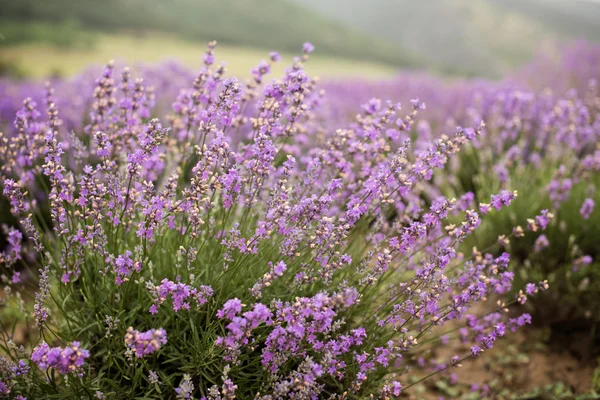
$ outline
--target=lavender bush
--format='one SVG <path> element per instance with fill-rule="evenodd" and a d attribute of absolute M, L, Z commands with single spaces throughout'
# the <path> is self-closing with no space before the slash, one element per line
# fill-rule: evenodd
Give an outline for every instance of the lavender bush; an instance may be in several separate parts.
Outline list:
<path fill-rule="evenodd" d="M 562 50 L 557 64 L 545 54 L 503 82 L 466 81 L 450 83 L 420 75 L 403 75 L 389 82 L 380 83 L 356 82 L 354 86 L 342 81 L 326 84 L 329 96 L 335 99 L 326 104 L 329 120 L 344 121 L 351 115 L 349 102 L 364 100 L 370 94 L 390 96 L 418 92 L 426 99 L 429 106 L 424 117 L 406 137 L 413 139 L 416 147 L 421 147 L 454 124 L 471 125 L 482 119 L 486 122 L 486 133 L 468 149 L 452 159 L 445 171 L 437 174 L 427 192 L 431 200 L 441 195 L 457 197 L 466 192 L 472 193 L 473 199 L 482 202 L 501 189 L 519 190 L 520 195 L 515 206 L 486 219 L 475 235 L 464 243 L 461 249 L 468 253 L 473 246 L 498 240 L 497 255 L 504 249 L 510 250 L 518 283 L 515 287 L 516 294 L 527 281 L 549 279 L 551 290 L 534 298 L 530 311 L 536 313 L 541 323 L 557 323 L 585 319 L 589 328 L 600 320 L 600 311 L 597 305 L 600 292 L 597 264 L 598 248 L 595 238 L 598 233 L 600 215 L 595 210 L 600 198 L 596 188 L 600 182 L 598 171 L 600 127 L 597 85 L 600 48 L 581 42 Z M 519 224 L 524 229 L 531 215 L 539 215 L 544 209 L 556 217 L 544 231 L 538 229 L 523 240 L 511 240 L 516 234 L 505 234 Z M 571 85 L 575 89 L 565 90 Z"/>
<path fill-rule="evenodd" d="M 597 270 L 598 248 L 595 238 L 600 232 L 600 216 L 595 208 L 600 199 L 597 188 L 600 183 L 600 118 L 600 103 L 595 81 L 592 81 L 587 89 L 581 94 L 571 90 L 565 97 L 522 91 L 503 97 L 498 95 L 496 103 L 482 115 L 488 122 L 488 136 L 480 148 L 463 155 L 460 165 L 456 165 L 453 174 L 460 177 L 453 185 L 457 190 L 472 189 L 477 197 L 484 197 L 504 187 L 518 190 L 522 194 L 513 207 L 486 220 L 475 240 L 492 240 L 494 235 L 503 247 L 509 249 L 518 265 L 517 276 L 524 280 L 548 278 L 552 289 L 543 296 L 537 296 L 535 300 L 540 302 L 535 309 L 546 323 L 585 318 L 594 323 L 600 320 L 600 311 L 596 301 L 600 290 Z M 527 223 L 536 232 L 522 240 L 511 242 L 510 238 L 502 236 L 511 225 L 547 209 L 547 215 L 555 215 L 554 220 L 541 226 L 535 220 Z"/>
<path fill-rule="evenodd" d="M 532 321 L 530 315 L 509 312 L 509 305 L 525 303 L 529 296 L 548 288 L 545 280 L 533 280 L 513 292 L 509 253 L 476 235 L 479 227 L 518 198 L 508 182 L 489 194 L 456 191 L 455 197 L 445 197 L 451 172 L 462 165 L 460 152 L 481 146 L 497 134 L 484 126 L 477 112 L 469 110 L 470 122 L 448 134 L 432 134 L 431 126 L 418 120 L 426 105 L 415 99 L 404 112 L 398 103 L 370 100 L 354 119 L 332 128 L 331 110 L 317 84 L 302 68 L 313 48 L 309 43 L 280 80 L 266 79 L 277 54 L 258 64 L 246 82 L 226 77 L 226 68 L 215 64 L 214 43 L 209 44 L 204 67 L 182 92 L 147 87 L 145 81 L 133 79 L 128 68 L 119 74 L 110 63 L 91 86 L 91 97 L 64 97 L 50 85 L 41 99 L 26 98 L 0 140 L 2 187 L 18 225 L 5 227 L 8 245 L 2 254 L 6 300 L 12 313 L 3 315 L 0 393 L 16 398 L 68 397 L 107 398 L 305 399 L 396 398 L 427 377 L 453 369 L 493 347 L 499 338 Z M 537 210 L 505 231 L 517 240 L 528 231 L 542 232 L 553 215 Z M 460 342 L 448 359 L 434 358 L 432 350 Z M 475 240 L 479 250 L 458 251 L 469 240 Z M 164 96 L 174 102 L 166 112 Z M 27 332 L 19 343 L 18 330 Z"/>

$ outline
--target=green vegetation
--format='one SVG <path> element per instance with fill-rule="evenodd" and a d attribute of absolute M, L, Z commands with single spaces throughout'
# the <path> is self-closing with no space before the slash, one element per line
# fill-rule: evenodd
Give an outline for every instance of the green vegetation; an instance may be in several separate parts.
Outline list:
<path fill-rule="evenodd" d="M 482 150 L 469 149 L 461 154 L 462 168 L 458 176 L 458 182 L 454 190 L 458 193 L 474 191 L 477 202 L 484 202 L 493 194 L 508 186 L 513 190 L 517 190 L 519 195 L 511 207 L 486 217 L 474 236 L 465 241 L 463 250 L 467 253 L 479 243 L 493 243 L 500 235 L 509 234 L 514 226 L 521 225 L 526 228 L 526 220 L 546 209 L 550 210 L 555 216 L 546 229 L 517 238 L 512 238 L 505 250 L 510 252 L 515 274 L 515 288 L 522 288 L 529 282 L 549 281 L 550 289 L 531 298 L 526 305 L 528 312 L 534 315 L 534 320 L 555 328 L 556 334 L 581 330 L 593 337 L 597 334 L 600 321 L 600 272 L 598 240 L 600 233 L 600 214 L 595 212 L 588 221 L 580 213 L 580 208 L 586 198 L 591 197 L 598 203 L 598 196 L 590 193 L 590 187 L 600 186 L 600 176 L 592 175 L 589 179 L 574 184 L 567 199 L 556 207 L 548 196 L 548 189 L 560 164 L 555 161 L 547 161 L 540 165 L 515 166 L 508 169 L 508 184 L 502 184 L 497 176 L 489 173 L 495 167 L 484 160 L 493 158 L 492 153 L 481 157 Z M 551 245 L 535 252 L 535 242 L 543 234 Z M 589 256 L 595 261 L 589 265 L 576 266 L 576 260 L 583 256 Z"/>
<path fill-rule="evenodd" d="M 90 32 L 84 31 L 78 21 L 74 20 L 66 20 L 59 23 L 43 22 L 19 21 L 10 19 L 3 16 L 0 20 L 0 48 L 31 43 L 51 45 L 62 49 L 71 48 L 91 48 L 94 44 L 94 35 Z"/>
<path fill-rule="evenodd" d="M 44 43 L 30 43 L 1 49 L 3 61 L 0 65 L 0 74 L 16 77 L 30 76 L 36 78 L 44 78 L 51 75 L 68 76 L 78 73 L 92 65 L 102 65 L 112 59 L 134 66 L 139 63 L 155 63 L 171 60 L 180 61 L 188 67 L 196 69 L 202 65 L 202 55 L 206 47 L 206 42 L 200 41 L 192 42 L 170 35 L 151 33 L 137 35 L 111 34 L 98 34 L 94 36 L 93 45 L 87 48 L 80 47 L 72 48 L 58 47 Z M 396 71 L 393 66 L 366 61 L 349 61 L 345 59 L 317 54 L 312 57 L 306 68 L 312 75 L 326 77 L 358 76 L 375 78 L 388 77 Z M 227 60 L 228 75 L 242 77 L 249 76 L 249 71 L 260 59 L 267 58 L 268 50 L 219 44 L 217 51 L 217 60 Z M 273 66 L 274 73 L 281 74 L 285 65 L 292 61 L 293 55 L 297 55 L 301 50 L 299 45 L 295 53 L 282 53 L 282 62 Z"/>
<path fill-rule="evenodd" d="M 334 56 L 381 62 L 398 66 L 414 65 L 412 59 L 403 52 L 398 52 L 396 47 L 387 46 L 379 40 L 366 37 L 290 2 L 281 0 L 126 0 L 54 0 L 50 1 L 32 0 L 0 2 L 0 14 L 6 19 L 10 19 L 13 24 L 2 24 L 2 33 L 5 37 L 4 47 L 26 42 L 40 42 L 39 38 L 59 42 L 61 46 L 79 42 L 78 28 L 83 27 L 89 30 L 113 33 L 117 31 L 170 33 L 190 40 L 203 42 L 214 39 L 222 43 L 240 46 L 296 52 L 304 41 L 311 41 L 321 53 Z M 36 30 L 22 21 L 44 22 Z M 62 27 L 56 32 L 48 32 L 50 25 Z"/>

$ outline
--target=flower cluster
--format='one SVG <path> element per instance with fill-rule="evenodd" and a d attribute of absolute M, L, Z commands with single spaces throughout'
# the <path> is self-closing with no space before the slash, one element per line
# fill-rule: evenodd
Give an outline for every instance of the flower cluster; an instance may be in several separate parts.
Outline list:
<path fill-rule="evenodd" d="M 82 373 L 82 368 L 86 359 L 90 356 L 89 351 L 81 348 L 79 342 L 74 341 L 68 347 L 50 347 L 47 343 L 42 343 L 34 348 L 31 354 L 31 360 L 41 369 L 53 368 L 62 374 L 68 374 L 74 372 Z"/>
<path fill-rule="evenodd" d="M 150 289 L 154 299 L 154 303 L 149 310 L 151 314 L 156 314 L 161 304 L 171 295 L 173 306 L 173 311 L 177 312 L 182 309 L 189 310 L 190 306 L 188 298 L 193 298 L 199 307 L 206 303 L 213 294 L 213 290 L 208 286 L 202 286 L 198 289 L 190 287 L 190 286 L 180 282 L 176 283 L 164 278 L 159 286 L 154 286 L 150 285 Z"/>
<path fill-rule="evenodd" d="M 29 372 L 30 368 L 25 361 L 21 359 L 17 362 L 13 362 L 8 359 L 4 357 L 0 357 L 0 396 L 6 396 L 10 395 L 14 384 L 13 380 L 17 379 L 17 378 L 26 376 Z"/>
<path fill-rule="evenodd" d="M 125 336 L 125 345 L 134 352 L 137 358 L 142 358 L 159 350 L 161 346 L 167 344 L 167 334 L 165 330 L 161 328 L 159 329 L 153 329 L 143 332 L 135 330 L 131 327 L 129 327 Z"/>

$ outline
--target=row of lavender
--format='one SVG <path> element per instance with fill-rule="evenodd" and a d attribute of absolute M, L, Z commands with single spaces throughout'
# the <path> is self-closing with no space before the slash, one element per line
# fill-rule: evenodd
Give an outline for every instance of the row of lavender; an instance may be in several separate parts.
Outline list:
<path fill-rule="evenodd" d="M 412 138 L 416 148 L 425 149 L 429 141 L 445 133 L 450 134 L 456 125 L 470 126 L 482 120 L 486 123 L 485 134 L 468 149 L 452 160 L 444 172 L 436 174 L 433 184 L 426 189 L 428 198 L 433 200 L 439 196 L 459 196 L 467 191 L 478 202 L 503 189 L 518 190 L 520 195 L 513 207 L 488 219 L 473 237 L 461 249 L 468 253 L 475 246 L 497 240 L 499 248 L 506 248 L 513 256 L 520 287 L 528 280 L 551 280 L 553 289 L 533 299 L 537 306 L 530 309 L 542 324 L 567 324 L 575 322 L 593 330 L 600 319 L 600 306 L 596 300 L 600 294 L 600 271 L 597 267 L 600 249 L 595 239 L 600 233 L 600 213 L 594 211 L 600 199 L 597 188 L 600 183 L 600 121 L 597 117 L 600 107 L 597 83 L 600 78 L 600 47 L 581 42 L 565 48 L 554 56 L 542 55 L 501 83 L 471 80 L 450 82 L 424 75 L 403 75 L 389 81 L 327 82 L 326 117 L 320 122 L 335 125 L 354 119 L 352 104 L 367 101 L 370 97 L 403 99 L 406 104 L 411 94 L 418 93 L 428 106 L 412 131 L 400 135 L 392 129 L 386 133 L 398 139 Z M 505 235 L 514 225 L 546 209 L 556 217 L 546 230 L 511 243 L 511 235 Z M 377 101 L 371 101 L 364 107 L 380 107 Z"/>
<path fill-rule="evenodd" d="M 2 254 L 7 305 L 13 304 L 10 324 L 3 323 L 1 337 L 6 355 L 0 366 L 0 393 L 13 397 L 68 396 L 231 399 L 237 398 L 396 398 L 429 375 L 448 371 L 491 348 L 500 337 L 531 321 L 530 315 L 510 309 L 548 290 L 547 274 L 527 278 L 515 288 L 510 252 L 523 262 L 517 243 L 543 250 L 542 232 L 563 229 L 561 206 L 575 188 L 585 185 L 580 218 L 595 218 L 593 185 L 600 167 L 596 118 L 600 103 L 593 90 L 563 98 L 516 89 L 518 83 L 463 83 L 449 86 L 429 77 L 400 77 L 384 84 L 328 83 L 326 93 L 302 69 L 312 49 L 309 43 L 280 80 L 266 78 L 278 54 L 256 66 L 246 83 L 227 77 L 225 67 L 216 65 L 213 43 L 204 57 L 205 65 L 196 77 L 174 65 L 140 70 L 143 82 L 109 64 L 95 80 L 86 75 L 70 81 L 54 82 L 42 92 L 37 84 L 3 82 L 1 157 L 2 188 L 16 222 L 6 229 L 8 245 Z M 544 185 L 513 191 L 518 181 L 536 171 L 551 171 L 564 164 Z M 357 109 L 359 96 L 401 97 L 408 94 L 427 99 L 428 105 L 414 99 L 404 112 L 398 103 L 370 100 Z M 579 245 L 572 251 L 581 269 L 595 256 Z M 506 217 L 523 196 L 536 201 L 529 208 L 517 207 L 527 215 Z M 451 345 L 457 354 L 442 361 L 432 350 Z M 17 326 L 28 327 L 23 343 L 17 343 L 14 334 Z M 555 240 L 573 245 L 567 234 Z M 578 50 L 593 57 L 597 49 Z M 498 234 L 498 220 L 508 226 Z"/>
<path fill-rule="evenodd" d="M 353 119 L 358 110 L 358 105 L 365 103 L 372 98 L 389 99 L 406 104 L 417 96 L 427 102 L 430 110 L 421 117 L 437 128 L 449 123 L 448 128 L 455 129 L 452 122 L 465 118 L 469 109 L 483 107 L 482 101 L 492 101 L 496 92 L 503 90 L 508 92 L 518 89 L 538 93 L 549 89 L 556 95 L 560 96 L 575 88 L 580 94 L 585 91 L 590 81 L 600 79 L 598 68 L 600 61 L 600 51 L 597 46 L 584 42 L 578 42 L 560 49 L 559 54 L 541 53 L 531 62 L 500 82 L 492 82 L 484 80 L 451 80 L 439 78 L 423 73 L 404 72 L 388 80 L 375 81 L 366 79 L 340 80 L 329 79 L 318 86 L 327 91 L 325 110 L 318 110 L 325 115 L 332 126 L 339 127 Z M 95 81 L 102 71 L 95 65 L 74 78 L 66 79 L 56 79 L 50 81 L 65 109 L 61 114 L 64 129 L 68 131 L 84 125 L 93 100 L 91 96 L 95 87 Z M 147 88 L 161 95 L 152 100 L 156 114 L 166 114 L 176 98 L 196 76 L 195 72 L 176 62 L 166 62 L 156 65 L 137 65 L 135 74 L 144 78 Z M 12 122 L 24 99 L 30 97 L 39 104 L 43 104 L 45 93 L 44 81 L 19 81 L 0 77 L 0 120 L 6 125 Z M 255 76 L 260 76 L 261 70 L 269 67 L 261 62 L 251 73 Z"/>

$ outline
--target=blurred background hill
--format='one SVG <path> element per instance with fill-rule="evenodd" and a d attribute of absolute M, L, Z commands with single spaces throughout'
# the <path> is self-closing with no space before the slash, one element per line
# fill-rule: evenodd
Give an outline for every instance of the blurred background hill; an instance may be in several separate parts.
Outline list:
<path fill-rule="evenodd" d="M 288 1 L 274 0 L 57 0 L 3 0 L 2 15 L 13 25 L 30 21 L 51 23 L 59 25 L 69 24 L 105 32 L 123 31 L 134 32 L 149 31 L 171 33 L 190 40 L 216 40 L 227 44 L 278 49 L 282 51 L 298 51 L 302 44 L 300 37 L 312 36 L 311 40 L 322 52 L 338 56 L 374 58 L 379 61 L 395 64 L 407 61 L 390 46 L 386 46 L 384 42 L 356 32 L 342 24 L 321 16 L 317 12 Z M 18 41 L 19 36 L 13 38 Z"/>
<path fill-rule="evenodd" d="M 294 0 L 299 4 L 309 7 L 333 19 L 397 46 L 396 51 L 407 50 L 420 58 L 422 62 L 434 65 L 446 71 L 478 75 L 496 76 L 526 61 L 540 48 L 551 43 L 572 39 L 600 40 L 600 2 L 573 0 L 424 0 L 420 1 L 406 0 Z"/>
<path fill-rule="evenodd" d="M 40 76 L 75 73 L 89 63 L 101 63 L 111 58 L 121 58 L 128 62 L 159 61 L 165 58 L 178 58 L 192 66 L 198 64 L 205 42 L 215 39 L 220 42 L 223 58 L 245 70 L 231 72 L 244 73 L 269 50 L 276 49 L 288 56 L 298 53 L 303 41 L 311 41 L 317 48 L 313 68 L 320 74 L 381 76 L 391 74 L 398 69 L 417 68 L 452 74 L 497 77 L 527 61 L 540 49 L 562 41 L 581 38 L 593 41 L 600 40 L 600 2 L 579 0 L 236 0 L 0 0 L 0 66 L 5 73 Z"/>

